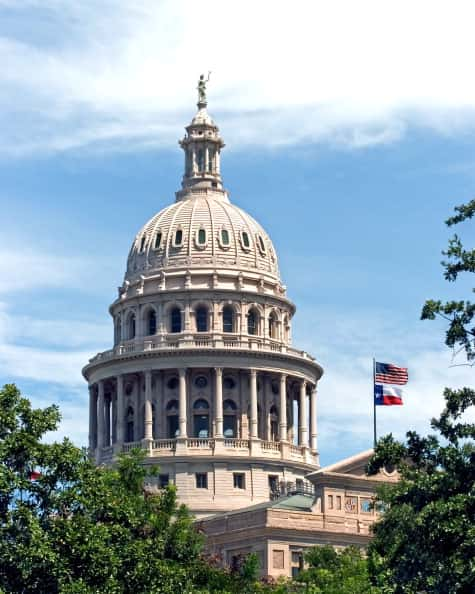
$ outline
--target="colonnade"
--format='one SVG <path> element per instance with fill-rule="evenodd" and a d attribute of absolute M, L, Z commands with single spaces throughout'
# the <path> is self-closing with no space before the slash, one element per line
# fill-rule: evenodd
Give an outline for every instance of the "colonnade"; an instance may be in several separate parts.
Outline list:
<path fill-rule="evenodd" d="M 125 424 L 126 420 L 124 383 L 125 376 L 121 374 L 107 380 L 101 380 L 89 386 L 90 395 L 89 414 L 89 442 L 91 450 L 104 448 L 112 442 L 122 444 L 133 440 L 127 439 Z M 313 452 L 317 452 L 317 399 L 316 386 L 312 385 L 309 393 L 308 389 L 309 385 L 306 380 L 281 373 L 272 373 L 278 380 L 278 392 L 275 396 L 278 413 L 278 430 L 275 441 L 288 442 L 289 428 L 287 414 L 289 397 L 291 403 L 297 400 L 298 416 L 298 446 L 308 448 Z M 248 414 L 248 436 L 250 440 L 259 440 L 258 431 L 261 411 L 259 410 L 258 377 L 261 372 L 254 369 L 247 370 L 249 381 Z M 176 370 L 178 378 L 178 429 L 176 438 L 188 438 L 188 399 L 189 389 L 186 368 L 180 368 Z M 213 411 L 212 415 L 213 438 L 224 438 L 223 429 L 223 367 L 214 367 Z M 149 441 L 153 439 L 153 394 L 152 377 L 153 369 L 142 371 L 144 382 L 144 412 L 143 439 Z M 111 399 L 105 397 L 105 384 L 115 380 L 115 408 L 111 411 Z M 288 383 L 291 379 L 293 383 L 298 382 L 298 394 L 289 394 Z"/>

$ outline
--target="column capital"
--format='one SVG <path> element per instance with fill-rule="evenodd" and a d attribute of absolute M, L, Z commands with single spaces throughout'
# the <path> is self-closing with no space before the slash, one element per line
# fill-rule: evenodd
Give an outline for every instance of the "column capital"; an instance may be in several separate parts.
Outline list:
<path fill-rule="evenodd" d="M 253 377 L 255 377 L 257 374 L 257 370 L 252 368 L 252 369 L 249 370 L 249 374 Z"/>
<path fill-rule="evenodd" d="M 221 367 L 216 367 L 214 368 L 216 375 L 222 375 L 223 371 L 223 368 Z"/>
<path fill-rule="evenodd" d="M 178 370 L 178 374 L 180 378 L 182 378 L 186 377 L 187 369 L 188 368 L 179 368 Z"/>
<path fill-rule="evenodd" d="M 287 380 L 288 374 L 284 373 L 281 373 L 280 376 L 280 380 L 281 382 L 285 382 Z"/>

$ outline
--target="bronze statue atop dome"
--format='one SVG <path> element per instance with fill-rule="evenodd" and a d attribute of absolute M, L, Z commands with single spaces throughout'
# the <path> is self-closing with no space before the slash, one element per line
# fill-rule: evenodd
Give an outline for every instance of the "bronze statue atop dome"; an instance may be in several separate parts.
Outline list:
<path fill-rule="evenodd" d="M 198 92 L 198 105 L 206 105 L 207 103 L 206 90 L 206 86 L 210 79 L 211 70 L 210 72 L 209 70 L 207 78 L 205 81 L 205 75 L 201 73 L 197 88 Z"/>

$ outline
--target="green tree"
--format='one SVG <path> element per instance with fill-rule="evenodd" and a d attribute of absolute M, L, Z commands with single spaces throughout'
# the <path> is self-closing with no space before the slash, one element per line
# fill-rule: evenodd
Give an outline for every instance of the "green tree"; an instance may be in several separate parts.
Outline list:
<path fill-rule="evenodd" d="M 212 567 L 202 555 L 203 536 L 193 528 L 191 516 L 185 507 L 177 505 L 175 489 L 171 486 L 155 494 L 143 486 L 150 472 L 142 463 L 143 459 L 141 451 L 120 457 L 115 468 L 96 468 L 84 452 L 66 439 L 61 443 L 43 443 L 44 433 L 56 429 L 60 418 L 58 408 L 33 409 L 29 401 L 22 397 L 15 385 L 6 385 L 0 392 L 0 590 L 4 592 L 45 594 L 66 593 L 146 593 L 232 592 L 239 581 L 217 567 Z M 41 475 L 32 481 L 34 471 L 39 471 Z"/>
<path fill-rule="evenodd" d="M 445 344 L 454 349 L 458 347 L 464 351 L 469 361 L 473 361 L 475 357 L 475 328 L 474 324 L 475 308 L 475 303 L 468 300 L 452 300 L 444 303 L 439 300 L 427 300 L 422 310 L 421 319 L 434 319 L 439 316 L 448 321 L 448 327 L 446 333 Z M 465 249 L 459 236 L 455 234 L 449 241 L 448 250 L 441 253 L 447 258 L 441 263 L 445 269 L 444 275 L 447 281 L 453 282 L 457 280 L 460 273 L 475 273 L 475 249 Z M 455 208 L 456 214 L 448 219 L 445 224 L 450 227 L 465 222 L 475 216 L 475 199 Z"/>
<path fill-rule="evenodd" d="M 348 547 L 339 552 L 330 546 L 319 546 L 311 549 L 304 555 L 309 567 L 299 574 L 297 581 L 305 584 L 305 592 L 309 594 L 376 594 L 381 591 L 370 583 L 366 559 L 357 547 Z"/>
<path fill-rule="evenodd" d="M 473 594 L 475 587 L 475 425 L 469 421 L 475 403 L 475 391 L 468 387 L 458 390 L 444 389 L 445 408 L 439 418 L 431 420 L 431 427 L 440 434 L 423 437 L 414 432 L 408 432 L 406 443 L 399 443 L 390 435 L 380 440 L 368 469 L 369 473 L 375 473 L 383 466 L 388 464 L 397 466 L 401 476 L 400 483 L 381 490 L 379 497 L 386 507 L 383 517 L 374 527 L 375 537 L 369 548 L 370 569 L 376 583 L 385 584 L 386 591 L 396 593 Z M 463 349 L 469 362 L 475 360 L 473 319 L 475 307 L 470 301 L 453 301 L 445 302 L 430 300 L 424 306 L 421 319 L 433 319 L 440 315 L 448 321 L 445 342 L 449 347 Z M 446 280 L 455 281 L 461 272 L 475 272 L 475 250 L 465 250 L 459 237 L 454 235 L 444 255 L 448 258 L 443 262 Z M 446 222 L 450 226 L 471 219 L 475 212 L 475 201 L 455 208 L 457 214 Z"/>

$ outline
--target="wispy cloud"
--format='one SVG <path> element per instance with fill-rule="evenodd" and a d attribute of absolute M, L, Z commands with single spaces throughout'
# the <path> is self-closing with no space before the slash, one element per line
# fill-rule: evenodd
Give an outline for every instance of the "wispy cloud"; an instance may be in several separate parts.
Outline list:
<path fill-rule="evenodd" d="M 474 42 L 471 27 L 475 14 L 473 3 L 464 0 L 454 5 L 423 0 L 417 3 L 405 0 L 392 4 L 368 0 L 356 3 L 303 1 L 292 7 L 283 1 L 257 3 L 246 0 L 234 5 L 213 0 L 197 3 L 190 0 L 128 2 L 107 0 L 99 4 L 88 0 L 64 3 L 54 0 L 19 2 L 0 1 L 2 24 L 0 28 L 2 141 L 0 151 L 16 155 L 31 151 L 62 150 L 99 143 L 109 149 L 124 148 L 124 144 L 171 144 L 189 116 L 194 100 L 193 86 L 198 74 L 207 69 L 214 71 L 210 91 L 211 107 L 232 146 L 254 143 L 272 145 L 321 140 L 352 147 L 391 142 L 402 136 L 409 125 L 424 125 L 448 134 L 475 124 L 475 86 L 470 76 Z"/>

